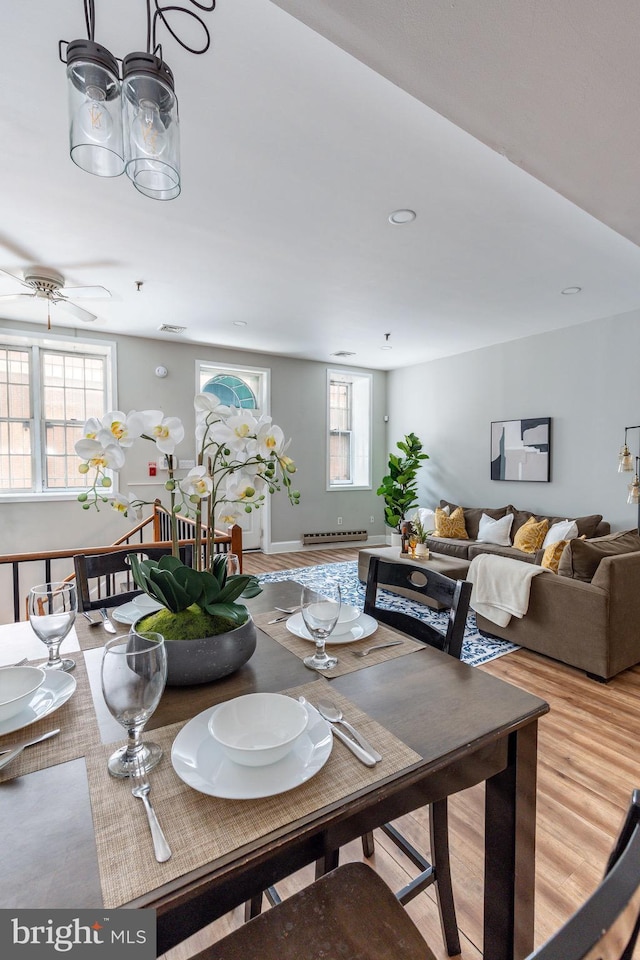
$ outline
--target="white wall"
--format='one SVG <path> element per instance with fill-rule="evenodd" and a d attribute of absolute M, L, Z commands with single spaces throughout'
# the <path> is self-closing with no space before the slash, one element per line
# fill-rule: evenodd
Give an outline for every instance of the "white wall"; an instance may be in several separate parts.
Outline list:
<path fill-rule="evenodd" d="M 554 515 L 573 516 L 601 513 L 614 529 L 627 529 L 637 526 L 637 508 L 626 504 L 627 485 L 633 475 L 617 473 L 617 456 L 624 437 L 624 427 L 640 423 L 640 378 L 636 370 L 640 347 L 640 311 L 544 334 L 389 373 L 390 442 L 410 431 L 417 433 L 431 459 L 422 466 L 419 480 L 421 505 L 432 506 L 442 497 L 468 506 L 501 506 L 511 502 L 518 508 Z M 490 480 L 490 421 L 551 416 L 551 483 Z M 640 430 L 629 433 L 629 445 L 634 456 L 640 454 Z"/>
<path fill-rule="evenodd" d="M 302 494 L 300 506 L 291 506 L 283 492 L 271 497 L 271 548 L 297 549 L 303 532 L 337 529 L 337 516 L 343 516 L 343 529 L 366 529 L 383 540 L 385 531 L 381 503 L 375 492 L 386 465 L 385 413 L 387 373 L 373 370 L 373 487 L 371 491 L 326 492 L 326 372 L 328 364 L 178 342 L 113 336 L 117 349 L 118 409 L 162 409 L 166 415 L 179 416 L 185 425 L 186 437 L 175 453 L 184 458 L 195 457 L 192 439 L 194 429 L 195 359 L 271 368 L 271 415 L 292 441 L 289 453 L 299 467 L 293 481 Z M 123 535 L 132 524 L 106 507 L 99 513 L 83 510 L 76 500 L 57 502 L 0 502 L 0 553 L 8 554 L 98 545 L 111 542 Z M 122 492 L 127 492 L 128 483 L 147 479 L 147 462 L 154 459 L 155 445 L 140 440 L 128 453 L 125 468 L 120 472 Z M 3 602 L 10 593 L 7 568 L 0 572 L 0 620 L 5 619 Z M 151 482 L 135 492 L 150 501 L 164 492 L 161 484 L 152 487 Z M 0 337 L 3 327 L 42 334 L 42 327 L 18 324 L 0 320 Z M 79 337 L 107 339 L 103 333 L 80 330 Z M 169 372 L 165 380 L 155 377 L 156 366 L 165 365 Z"/>

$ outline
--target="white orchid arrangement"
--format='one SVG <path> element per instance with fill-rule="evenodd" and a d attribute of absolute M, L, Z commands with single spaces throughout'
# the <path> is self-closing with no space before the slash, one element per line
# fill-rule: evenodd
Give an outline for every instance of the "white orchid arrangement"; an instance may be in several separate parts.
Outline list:
<path fill-rule="evenodd" d="M 112 485 L 111 473 L 122 468 L 125 462 L 125 452 L 140 438 L 154 443 L 159 453 L 166 456 L 169 476 L 165 486 L 170 494 L 174 552 L 177 556 L 176 517 L 180 515 L 194 519 L 196 546 L 194 553 L 198 563 L 202 554 L 200 547 L 202 527 L 206 528 L 208 567 L 212 562 L 216 520 L 227 526 L 234 524 L 242 513 L 251 513 L 263 504 L 267 496 L 284 488 L 292 505 L 299 503 L 300 493 L 292 488 L 291 476 L 296 470 L 294 461 L 285 454 L 291 441 L 286 441 L 282 430 L 267 416 L 256 417 L 248 410 L 226 407 L 209 394 L 201 393 L 195 396 L 197 464 L 182 480 L 175 479 L 175 448 L 184 438 L 184 427 L 178 418 L 166 416 L 159 410 L 111 412 L 101 419 L 91 418 L 85 424 L 82 438 L 74 445 L 81 462 L 79 469 L 82 474 L 93 473 L 91 487 L 77 496 L 84 509 L 99 508 L 104 502 L 125 516 L 132 512 L 138 513 L 146 501 L 107 492 Z"/>

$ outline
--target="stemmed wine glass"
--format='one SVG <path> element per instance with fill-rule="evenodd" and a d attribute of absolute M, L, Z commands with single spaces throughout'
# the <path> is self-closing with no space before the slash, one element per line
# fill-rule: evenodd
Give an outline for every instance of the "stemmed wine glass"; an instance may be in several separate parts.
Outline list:
<path fill-rule="evenodd" d="M 48 647 L 48 661 L 42 665 L 49 670 L 72 671 L 76 665 L 74 660 L 60 657 L 59 652 L 60 645 L 70 631 L 74 623 L 77 611 L 77 592 L 75 582 L 49 582 L 31 588 L 28 600 L 29 621 L 37 637 Z"/>
<path fill-rule="evenodd" d="M 105 644 L 102 662 L 101 677 L 103 695 L 110 713 L 127 731 L 128 739 L 126 744 L 110 756 L 107 764 L 109 773 L 116 777 L 127 777 L 139 766 L 148 771 L 158 763 L 162 756 L 162 748 L 156 743 L 141 740 L 142 730 L 157 707 L 165 687 L 167 672 L 167 662 L 164 636 L 153 632 L 137 632 L 133 627 L 128 636 L 118 636 L 111 639 Z"/>
<path fill-rule="evenodd" d="M 337 657 L 327 654 L 325 648 L 325 642 L 334 629 L 339 618 L 341 603 L 341 593 L 339 584 L 331 584 L 323 588 L 325 595 L 320 597 L 312 589 L 303 586 L 301 596 L 301 610 L 304 623 L 316 646 L 315 653 L 311 656 L 304 658 L 303 662 L 309 668 L 322 671 L 330 669 L 338 663 Z"/>

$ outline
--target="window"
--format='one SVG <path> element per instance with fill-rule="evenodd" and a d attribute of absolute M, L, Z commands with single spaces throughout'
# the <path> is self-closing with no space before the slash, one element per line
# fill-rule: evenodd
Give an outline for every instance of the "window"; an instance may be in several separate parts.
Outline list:
<path fill-rule="evenodd" d="M 67 493 L 80 490 L 87 486 L 89 479 L 78 472 L 79 461 L 74 449 L 75 443 L 81 436 L 85 421 L 90 417 L 102 417 L 110 407 L 111 385 L 111 347 L 92 343 L 82 344 L 61 339 L 36 339 L 0 335 L 0 496 Z"/>
<path fill-rule="evenodd" d="M 371 375 L 350 373 L 334 370 L 328 370 L 328 489 L 367 488 L 371 486 L 370 469 L 371 405 Z"/>

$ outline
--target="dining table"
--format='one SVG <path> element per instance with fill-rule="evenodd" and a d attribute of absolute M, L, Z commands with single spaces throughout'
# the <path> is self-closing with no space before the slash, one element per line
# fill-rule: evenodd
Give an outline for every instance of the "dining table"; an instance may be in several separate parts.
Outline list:
<path fill-rule="evenodd" d="M 537 724 L 550 707 L 543 699 L 382 625 L 371 636 L 336 647 L 339 665 L 326 676 L 305 668 L 301 658 L 310 643 L 291 633 L 274 608 L 300 604 L 300 584 L 283 581 L 263 584 L 262 593 L 247 603 L 257 627 L 257 649 L 247 663 L 233 674 L 212 683 L 166 689 L 142 736 L 161 744 L 165 756 L 150 773 L 151 797 L 173 854 L 165 864 L 155 860 L 142 804 L 132 796 L 127 782 L 109 776 L 105 762 L 115 745 L 124 741 L 124 731 L 109 713 L 102 695 L 100 676 L 103 647 L 110 634 L 79 616 L 61 651 L 76 660 L 74 693 L 53 712 L 18 732 L 0 733 L 0 750 L 24 736 L 59 726 L 61 734 L 30 748 L 0 772 L 0 830 L 3 840 L 3 868 L 0 874 L 0 908 L 154 908 L 157 922 L 156 954 L 160 955 L 217 918 L 310 863 L 335 866 L 341 846 L 391 820 L 477 784 L 485 785 L 483 924 L 484 960 L 522 960 L 533 948 L 536 798 Z M 235 796 L 185 782 L 171 760 L 177 744 L 220 702 L 252 692 L 283 692 L 315 704 L 328 695 L 379 750 L 384 760 L 367 768 L 335 738 L 315 775 L 260 794 Z M 26 657 L 35 664 L 45 660 L 45 650 L 27 622 L 0 625 L 0 667 Z M 390 637 L 404 642 L 356 658 L 356 648 Z"/>

